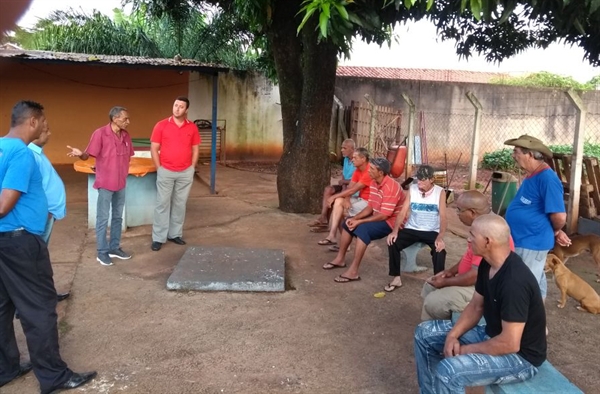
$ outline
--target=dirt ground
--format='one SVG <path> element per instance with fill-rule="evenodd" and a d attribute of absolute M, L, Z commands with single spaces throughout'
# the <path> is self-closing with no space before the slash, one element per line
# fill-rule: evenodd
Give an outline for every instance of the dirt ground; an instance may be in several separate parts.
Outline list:
<path fill-rule="evenodd" d="M 128 229 L 123 238 L 123 248 L 133 253 L 133 259 L 106 268 L 95 262 L 95 231 L 87 229 L 87 179 L 66 166 L 58 169 L 67 185 L 68 214 L 66 219 L 56 224 L 50 246 L 58 291 L 72 290 L 72 297 L 59 305 L 62 356 L 75 371 L 98 370 L 98 376 L 92 383 L 74 392 L 109 393 L 418 393 L 411 337 L 420 317 L 421 300 L 419 294 L 426 274 L 404 276 L 404 286 L 382 298 L 373 297 L 387 282 L 387 250 L 381 240 L 368 248 L 361 271 L 362 281 L 348 284 L 335 284 L 332 279 L 340 272 L 322 270 L 321 266 L 334 256 L 316 243 L 323 234 L 309 233 L 306 223 L 315 216 L 290 214 L 278 211 L 274 174 L 242 171 L 220 165 L 217 171 L 217 195 L 210 195 L 206 183 L 210 168 L 202 167 L 189 200 L 184 236 L 190 245 L 228 246 L 283 249 L 286 255 L 286 292 L 279 294 L 204 292 L 167 292 L 165 283 L 186 248 L 168 242 L 159 253 L 150 251 L 151 226 Z M 598 326 L 600 317 L 577 311 L 573 300 L 562 310 L 556 308 L 557 288 L 550 279 L 547 309 L 549 333 L 549 361 L 586 393 L 597 392 L 599 331 Z M 29 374 L 0 389 L 2 394 L 39 393 L 36 378 Z M 590 255 L 569 260 L 569 267 L 591 283 L 596 269 Z M 466 245 L 464 238 L 451 233 L 447 237 L 448 252 L 447 267 L 457 262 Z M 459 235 L 465 230 L 459 226 L 453 210 L 449 210 L 451 229 Z M 422 250 L 417 258 L 420 265 L 431 266 L 427 252 Z M 23 337 L 20 333 L 20 348 L 26 353 Z M 600 292 L 600 284 L 591 284 Z"/>

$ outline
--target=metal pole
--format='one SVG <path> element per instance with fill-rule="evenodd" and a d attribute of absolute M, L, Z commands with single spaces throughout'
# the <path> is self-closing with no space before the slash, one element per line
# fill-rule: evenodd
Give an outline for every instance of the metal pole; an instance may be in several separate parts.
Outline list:
<path fill-rule="evenodd" d="M 414 135 L 415 113 L 415 105 L 411 98 L 402 92 L 402 97 L 409 107 L 408 127 L 407 144 L 407 164 L 405 172 L 405 176 L 407 179 L 409 168 L 415 163 L 414 156 Z M 409 169 L 412 171 L 412 168 Z"/>
<path fill-rule="evenodd" d="M 585 121 L 587 110 L 583 101 L 579 95 L 574 91 L 569 89 L 566 93 L 567 96 L 576 108 L 577 116 L 575 128 L 573 159 L 571 166 L 571 179 L 569 191 L 569 197 L 567 213 L 568 213 L 567 224 L 567 233 L 571 234 L 577 231 L 579 212 L 583 155 L 584 133 L 585 135 Z"/>
<path fill-rule="evenodd" d="M 217 120 L 218 78 L 218 73 L 214 73 L 212 80 L 213 89 L 212 93 L 212 119 L 211 142 L 211 167 L 210 190 L 210 194 L 215 194 L 216 163 L 216 155 L 217 147 L 216 149 L 217 131 Z"/>
<path fill-rule="evenodd" d="M 368 94 L 363 95 L 368 102 L 371 109 L 370 126 L 369 130 L 368 149 L 371 156 L 375 157 L 374 147 L 375 137 L 375 121 L 377 112 L 375 103 Z"/>
<path fill-rule="evenodd" d="M 475 108 L 475 119 L 474 124 L 472 144 L 471 151 L 471 157 L 469 174 L 468 189 L 471 190 L 476 190 L 476 186 L 477 170 L 479 158 L 480 136 L 480 130 L 482 114 L 482 107 L 476 96 L 470 91 L 466 93 L 466 96 Z"/>

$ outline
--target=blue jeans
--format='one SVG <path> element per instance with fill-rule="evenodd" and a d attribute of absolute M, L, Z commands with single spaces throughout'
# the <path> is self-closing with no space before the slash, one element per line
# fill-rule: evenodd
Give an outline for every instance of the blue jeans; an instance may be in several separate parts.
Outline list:
<path fill-rule="evenodd" d="M 96 225 L 97 251 L 99 255 L 105 253 L 119 249 L 122 231 L 123 211 L 125 203 L 126 189 L 124 188 L 115 192 L 104 189 L 98 189 Z M 110 242 L 107 244 L 107 229 L 109 217 L 111 215 L 110 236 Z"/>
<path fill-rule="evenodd" d="M 499 356 L 494 356 L 482 354 L 470 354 L 444 358 L 443 351 L 447 334 L 453 328 L 453 323 L 449 320 L 431 320 L 420 323 L 415 330 L 414 348 L 420 393 L 427 394 L 464 393 L 467 386 L 482 386 L 520 382 L 531 378 L 537 374 L 537 368 L 515 353 Z M 459 340 L 461 344 L 471 344 L 485 341 L 489 339 L 483 326 L 477 326 L 462 335 Z"/>

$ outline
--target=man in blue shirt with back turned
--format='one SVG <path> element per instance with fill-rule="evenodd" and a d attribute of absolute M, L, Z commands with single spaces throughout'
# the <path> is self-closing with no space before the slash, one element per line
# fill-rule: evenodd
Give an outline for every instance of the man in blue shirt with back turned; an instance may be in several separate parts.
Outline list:
<path fill-rule="evenodd" d="M 43 130 L 47 129 L 47 122 L 41 104 L 29 101 L 20 101 L 13 108 L 11 116 L 11 128 L 8 134 L 0 140 L 0 337 L 0 388 L 33 369 L 40 385 L 41 394 L 47 394 L 60 390 L 76 388 L 90 381 L 96 376 L 96 372 L 74 373 L 61 358 L 59 351 L 56 306 L 56 293 L 53 281 L 53 273 L 46 245 L 40 237 L 45 229 L 48 212 L 48 204 L 42 185 L 42 177 L 31 151 L 27 148 L 27 144 L 40 137 Z M 20 311 L 22 328 L 26 338 L 31 362 L 20 364 L 20 356 L 13 325 L 13 316 L 17 307 Z"/>
<path fill-rule="evenodd" d="M 29 143 L 28 147 L 34 154 L 34 158 L 38 168 L 42 176 L 42 186 L 48 202 L 48 215 L 44 232 L 41 236 L 42 240 L 48 245 L 55 220 L 62 220 L 66 215 L 66 193 L 64 184 L 62 180 L 43 151 L 43 148 L 48 141 L 51 134 L 50 130 L 46 122 L 46 126 L 38 138 Z M 57 294 L 57 300 L 61 301 L 69 297 L 70 293 L 65 293 Z"/>

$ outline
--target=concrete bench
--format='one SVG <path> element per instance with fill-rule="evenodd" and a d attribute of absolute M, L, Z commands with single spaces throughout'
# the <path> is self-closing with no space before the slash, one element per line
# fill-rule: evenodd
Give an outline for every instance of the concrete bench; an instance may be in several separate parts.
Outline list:
<path fill-rule="evenodd" d="M 422 248 L 427 247 L 427 244 L 422 243 L 418 242 L 402 250 L 403 261 L 406 261 L 406 264 L 402 264 L 401 268 L 403 272 L 422 272 L 427 270 L 429 268 L 421 266 L 417 266 L 416 261 L 416 257 L 418 253 Z"/>
<path fill-rule="evenodd" d="M 581 390 L 572 383 L 546 360 L 538 369 L 538 374 L 530 380 L 523 382 L 501 385 L 491 385 L 486 387 L 485 394 L 537 394 L 539 393 L 550 394 L 554 393 L 559 394 L 584 394 Z"/>
<path fill-rule="evenodd" d="M 485 388 L 485 394 L 536 394 L 540 393 L 547 394 L 579 394 L 584 393 L 572 383 L 546 360 L 538 369 L 538 374 L 531 379 L 524 382 L 500 385 L 490 385 Z M 455 324 L 461 314 L 453 311 L 451 320 Z M 479 392 L 483 392 L 482 387 L 475 390 L 468 390 L 472 393 Z M 486 325 L 483 316 L 478 325 Z"/>

